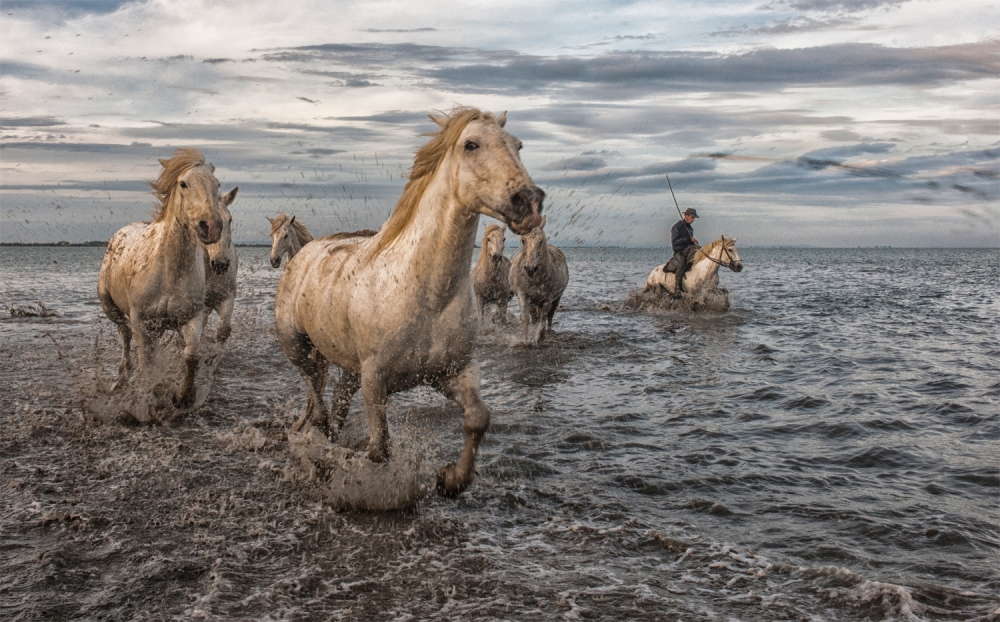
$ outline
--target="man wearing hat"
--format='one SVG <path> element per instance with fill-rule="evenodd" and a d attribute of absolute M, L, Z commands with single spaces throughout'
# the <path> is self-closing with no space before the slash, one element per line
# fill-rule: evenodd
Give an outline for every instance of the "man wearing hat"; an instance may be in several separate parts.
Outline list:
<path fill-rule="evenodd" d="M 674 224 L 671 230 L 671 240 L 674 253 L 673 258 L 677 265 L 675 287 L 676 292 L 683 291 L 682 286 L 683 276 L 699 247 L 698 242 L 694 237 L 692 223 L 698 216 L 695 209 L 689 208 L 683 212 L 683 219 Z"/>

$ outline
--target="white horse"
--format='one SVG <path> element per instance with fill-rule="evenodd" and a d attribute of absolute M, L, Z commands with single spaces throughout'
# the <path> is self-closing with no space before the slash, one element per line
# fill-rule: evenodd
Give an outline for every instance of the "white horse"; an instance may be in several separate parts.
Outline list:
<path fill-rule="evenodd" d="M 375 462 L 387 459 L 390 451 L 386 409 L 390 394 L 428 383 L 464 409 L 465 444 L 459 462 L 444 466 L 438 474 L 438 489 L 450 495 L 460 492 L 472 481 L 475 455 L 489 423 L 489 411 L 480 396 L 480 368 L 474 353 L 478 322 L 469 269 L 480 213 L 505 221 L 517 232 L 527 232 L 539 224 L 544 192 L 534 184 L 519 158 L 520 141 L 502 129 L 507 118 L 471 109 L 459 109 L 445 117 L 430 117 L 442 127 L 416 154 L 409 180 L 392 216 L 374 237 L 329 236 L 309 242 L 287 265 L 279 283 L 275 303 L 275 323 L 280 344 L 309 386 L 307 409 L 293 429 L 298 430 L 308 421 L 335 437 L 346 416 L 352 395 L 361 388 L 369 433 L 368 457 Z M 333 398 L 335 428 L 331 428 L 322 397 L 328 360 L 343 370 Z"/>
<path fill-rule="evenodd" d="M 509 279 L 511 288 L 518 297 L 524 339 L 536 345 L 543 339 L 546 327 L 551 330 L 553 317 L 568 283 L 568 267 L 565 255 L 561 250 L 548 244 L 544 229 L 545 220 L 544 216 L 541 225 L 533 230 L 521 236 L 521 249 L 512 261 Z"/>
<path fill-rule="evenodd" d="M 203 245 L 215 244 L 221 238 L 224 221 L 220 205 L 230 203 L 236 194 L 235 190 L 222 197 L 212 164 L 206 163 L 203 155 L 195 149 L 178 149 L 172 159 L 159 161 L 163 167 L 156 182 L 151 184 L 159 201 L 152 223 L 133 223 L 122 228 L 110 240 L 99 274 L 98 293 L 105 313 L 117 326 L 123 341 L 119 380 L 127 379 L 131 370 L 130 347 L 132 336 L 136 336 L 140 378 L 148 374 L 156 341 L 165 330 L 177 330 L 184 338 L 186 374 L 174 397 L 174 404 L 179 408 L 191 407 L 195 398 L 194 378 L 199 364 L 198 351 L 203 326 L 206 296 L 206 277 Z"/>
<path fill-rule="evenodd" d="M 496 304 L 496 310 L 493 321 L 500 321 L 506 317 L 508 301 L 514 296 L 509 283 L 510 260 L 504 256 L 505 237 L 504 235 L 505 227 L 492 224 L 486 227 L 482 240 L 479 257 L 471 272 L 471 278 L 478 305 L 478 314 L 480 321 L 484 319 L 484 312 L 486 304 Z"/>
<path fill-rule="evenodd" d="M 220 200 L 219 208 L 223 219 L 222 235 L 217 243 L 204 245 L 204 253 L 206 280 L 205 323 L 211 310 L 217 311 L 220 319 L 216 334 L 216 342 L 223 343 L 228 339 L 232 331 L 231 319 L 233 312 L 237 286 L 238 258 L 232 238 L 232 216 L 229 208 L 236 196 L 239 187 L 235 187 Z"/>
<path fill-rule="evenodd" d="M 270 232 L 272 243 L 270 261 L 273 268 L 279 268 L 283 257 L 287 252 L 289 261 L 307 243 L 314 239 L 306 226 L 297 220 L 294 215 L 290 216 L 281 211 L 274 219 L 267 218 L 271 226 Z"/>
<path fill-rule="evenodd" d="M 736 238 L 730 238 L 723 236 L 698 250 L 683 278 L 683 294 L 693 293 L 705 286 L 718 286 L 718 270 L 720 266 L 725 266 L 735 272 L 742 272 L 743 266 L 735 246 Z M 646 281 L 643 292 L 660 291 L 674 293 L 676 277 L 673 272 L 665 273 L 664 268 L 665 264 L 661 264 L 652 270 Z"/>

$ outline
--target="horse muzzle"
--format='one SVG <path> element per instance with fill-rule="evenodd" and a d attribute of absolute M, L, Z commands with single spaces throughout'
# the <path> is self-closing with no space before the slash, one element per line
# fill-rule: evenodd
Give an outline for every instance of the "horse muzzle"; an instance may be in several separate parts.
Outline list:
<path fill-rule="evenodd" d="M 228 270 L 230 266 L 230 260 L 222 260 L 214 261 L 214 260 L 210 262 L 213 270 L 216 274 L 220 275 L 225 274 Z"/>
<path fill-rule="evenodd" d="M 222 226 L 221 221 L 215 220 L 212 221 L 200 220 L 195 228 L 200 241 L 205 245 L 217 243 L 221 239 L 222 231 Z"/>
<path fill-rule="evenodd" d="M 538 270 L 538 266 L 527 266 L 527 265 L 523 267 L 525 271 L 529 277 L 534 277 Z"/>
<path fill-rule="evenodd" d="M 274 257 L 270 257 L 270 262 L 272 266 L 272 267 L 276 269 L 280 267 L 281 265 L 282 258 L 280 256 L 276 258 Z"/>
<path fill-rule="evenodd" d="M 512 230 L 519 235 L 524 235 L 542 224 L 542 218 L 543 202 L 545 195 L 544 191 L 533 185 L 524 187 L 510 197 L 511 212 L 509 222 Z"/>
<path fill-rule="evenodd" d="M 730 266 L 730 269 L 735 272 L 739 273 L 743 270 L 743 266 L 742 262 L 736 262 Z"/>

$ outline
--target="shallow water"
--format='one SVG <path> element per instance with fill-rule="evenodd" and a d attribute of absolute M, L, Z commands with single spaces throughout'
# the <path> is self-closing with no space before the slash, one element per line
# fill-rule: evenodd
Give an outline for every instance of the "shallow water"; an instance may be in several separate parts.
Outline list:
<path fill-rule="evenodd" d="M 127 616 L 285 619 L 544 618 L 669 619 L 965 619 L 994 612 L 1000 605 L 1000 426 L 999 251 L 918 249 L 741 249 L 744 272 L 719 274 L 732 302 L 726 313 L 623 311 L 622 301 L 666 255 L 656 250 L 566 249 L 572 275 L 554 331 L 538 350 L 516 345 L 519 327 L 484 327 L 479 346 L 485 398 L 493 420 L 478 459 L 479 477 L 460 499 L 442 499 L 429 490 L 415 511 L 388 515 L 335 512 L 289 456 L 284 430 L 297 418 L 304 400 L 304 384 L 279 350 L 271 328 L 271 303 L 279 272 L 269 268 L 266 248 L 240 248 L 241 284 L 234 329 L 204 408 L 170 427 L 132 428 L 86 422 L 79 411 L 98 359 L 108 374 L 117 368 L 117 334 L 101 313 L 95 290 L 103 248 L 0 248 L 0 301 L 6 307 L 44 303 L 56 317 L 0 319 L 3 365 L 1 459 L 3 480 L 0 604 L 8 618 Z M 394 396 L 389 421 L 397 438 L 430 445 L 422 476 L 431 490 L 435 468 L 458 457 L 462 422 L 457 408 L 427 389 Z M 357 397 L 348 430 L 363 436 Z"/>

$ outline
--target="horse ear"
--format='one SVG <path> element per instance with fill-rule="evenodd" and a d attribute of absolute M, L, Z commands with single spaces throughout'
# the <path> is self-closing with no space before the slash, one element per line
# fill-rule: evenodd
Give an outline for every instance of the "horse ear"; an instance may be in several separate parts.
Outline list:
<path fill-rule="evenodd" d="M 499 127 L 503 128 L 505 126 L 507 119 L 507 111 L 505 111 L 496 117 L 496 121 Z"/>
<path fill-rule="evenodd" d="M 168 160 L 162 159 L 158 159 L 158 162 L 165 168 L 167 165 Z"/>
<path fill-rule="evenodd" d="M 294 215 L 290 218 L 289 223 L 290 224 L 291 224 L 295 222 L 295 220 L 296 216 Z"/>
<path fill-rule="evenodd" d="M 503 224 L 500 228 L 501 233 L 504 233 L 506 230 L 506 226 L 504 225 Z"/>
<path fill-rule="evenodd" d="M 543 214 L 542 218 L 541 223 L 538 228 L 542 229 L 545 227 L 547 220 L 547 216 L 544 216 Z"/>
<path fill-rule="evenodd" d="M 266 220 L 271 224 L 273 225 L 274 221 L 274 220 L 269 217 L 266 217 L 265 215 Z"/>
<path fill-rule="evenodd" d="M 738 236 L 731 239 L 731 244 L 732 242 L 734 245 L 738 238 Z"/>
<path fill-rule="evenodd" d="M 436 116 L 431 114 L 427 116 L 440 127 L 444 127 L 447 121 L 447 117 L 443 116 Z"/>
<path fill-rule="evenodd" d="M 216 168 L 213 163 L 208 163 L 208 165 L 212 173 L 214 173 L 216 169 Z"/>
<path fill-rule="evenodd" d="M 223 202 L 227 207 L 231 205 L 235 199 L 238 192 L 238 186 L 233 188 L 230 192 L 223 196 Z"/>

